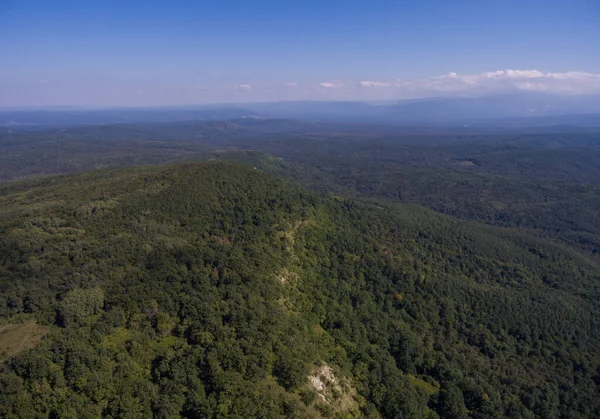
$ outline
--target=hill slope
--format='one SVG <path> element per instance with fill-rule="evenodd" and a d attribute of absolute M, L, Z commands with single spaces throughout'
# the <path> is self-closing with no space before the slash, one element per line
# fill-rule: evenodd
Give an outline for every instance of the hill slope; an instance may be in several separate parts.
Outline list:
<path fill-rule="evenodd" d="M 348 416 L 387 417 L 591 417 L 600 415 L 598 388 L 600 384 L 599 266 L 566 249 L 490 227 L 462 222 L 411 205 L 378 206 L 374 204 L 323 198 L 293 187 L 252 168 L 225 162 L 116 170 L 6 184 L 0 190 L 0 316 L 14 330 L 19 321 L 36 319 L 46 334 L 39 344 L 5 360 L 0 377 L 0 415 L 10 417 L 320 417 Z"/>

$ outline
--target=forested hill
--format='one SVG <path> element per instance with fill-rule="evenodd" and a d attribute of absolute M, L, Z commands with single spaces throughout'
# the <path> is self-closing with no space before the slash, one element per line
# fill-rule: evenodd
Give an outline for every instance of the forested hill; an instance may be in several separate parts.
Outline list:
<path fill-rule="evenodd" d="M 461 221 L 409 204 L 381 204 L 322 197 L 297 188 L 250 167 L 223 161 L 169 166 L 123 169 L 2 184 L 0 191 L 0 338 L 9 350 L 0 355 L 0 417 L 118 418 L 179 417 L 353 417 L 476 418 L 515 417 L 534 418 L 600 417 L 600 266 L 571 250 L 494 227 Z"/>

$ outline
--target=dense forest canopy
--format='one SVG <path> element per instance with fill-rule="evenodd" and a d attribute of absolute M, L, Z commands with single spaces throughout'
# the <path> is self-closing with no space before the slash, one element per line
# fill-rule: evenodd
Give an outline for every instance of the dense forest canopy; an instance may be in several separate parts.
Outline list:
<path fill-rule="evenodd" d="M 4 133 L 0 139 L 0 259 L 0 417 L 420 417 L 477 418 L 510 417 L 570 418 L 600 416 L 600 177 L 600 141 L 594 132 L 556 132 L 540 134 L 424 134 L 276 121 L 234 121 L 149 125 L 113 125 Z"/>
<path fill-rule="evenodd" d="M 350 197 L 384 199 L 389 201 L 413 203 L 456 217 L 511 228 L 568 245 L 592 255 L 600 255 L 600 175 L 600 138 L 597 132 L 584 129 L 553 127 L 541 131 L 504 133 L 479 131 L 451 132 L 444 133 L 438 128 L 399 127 L 328 124 L 279 119 L 244 118 L 222 121 L 186 122 L 155 124 L 128 124 L 74 127 L 48 130 L 6 132 L 0 135 L 0 179 L 5 181 L 48 174 L 71 173 L 103 168 L 197 160 L 222 159 L 241 161 L 318 192 Z"/>
<path fill-rule="evenodd" d="M 352 419 L 600 419 L 600 47 L 600 0 L 524 1 L 313 0 L 141 1 L 0 0 L 0 419 L 224 419 L 233 418 Z"/>

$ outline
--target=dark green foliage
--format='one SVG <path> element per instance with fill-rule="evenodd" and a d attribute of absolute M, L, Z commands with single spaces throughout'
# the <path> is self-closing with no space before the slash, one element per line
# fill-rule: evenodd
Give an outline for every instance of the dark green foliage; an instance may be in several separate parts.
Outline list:
<path fill-rule="evenodd" d="M 571 249 L 505 229 L 464 222 L 414 206 L 323 198 L 276 180 L 255 168 L 222 162 L 118 170 L 14 183 L 3 187 L 0 202 L 0 288 L 2 317 L 33 316 L 53 329 L 38 346 L 8 360 L 0 376 L 0 417 L 303 417 L 344 414 L 344 403 L 322 403 L 308 383 L 309 374 L 321 365 L 333 365 L 340 388 L 336 397 L 365 416 L 402 417 L 592 417 L 600 415 L 598 392 L 600 332 L 599 282 L 600 266 Z"/>

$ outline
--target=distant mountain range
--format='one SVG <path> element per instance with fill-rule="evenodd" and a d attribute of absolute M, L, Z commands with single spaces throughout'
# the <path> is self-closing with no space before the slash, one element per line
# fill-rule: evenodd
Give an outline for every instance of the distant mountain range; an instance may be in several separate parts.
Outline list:
<path fill-rule="evenodd" d="M 600 127 L 600 95 L 566 95 L 562 96 L 526 93 L 479 97 L 441 97 L 401 101 L 385 104 L 361 102 L 327 102 L 311 101 L 256 103 L 175 107 L 135 108 L 118 108 L 93 110 L 59 109 L 14 110 L 0 111 L 0 126 L 25 128 L 35 127 L 124 123 L 162 123 L 167 122 L 228 120 L 245 118 L 256 119 L 293 119 L 315 122 L 421 126 L 462 126 L 469 125 L 484 126 L 531 127 L 565 125 Z"/>
<path fill-rule="evenodd" d="M 391 104 L 377 105 L 361 102 L 287 102 L 279 103 L 247 104 L 243 106 L 258 113 L 274 116 L 292 118 L 302 118 L 326 122 L 340 122 L 345 121 L 410 125 L 444 124 L 451 125 L 498 120 L 509 118 L 523 118 L 561 116 L 560 124 L 582 123 L 600 125 L 600 116 L 581 117 L 582 114 L 600 114 L 600 96 L 559 96 L 529 93 L 465 98 L 459 97 L 439 98 L 429 98 L 401 101 Z M 571 115 L 577 115 L 576 119 L 564 118 Z M 554 126 L 552 119 L 544 122 Z"/>
<path fill-rule="evenodd" d="M 443 98 L 425 99 L 420 101 L 400 102 L 396 105 L 385 107 L 384 110 L 394 114 L 400 119 L 406 121 L 443 122 L 486 120 L 509 118 L 522 118 L 556 116 L 588 114 L 593 113 L 600 113 L 600 96 L 555 96 L 539 94 L 512 94 L 473 98 Z"/>

